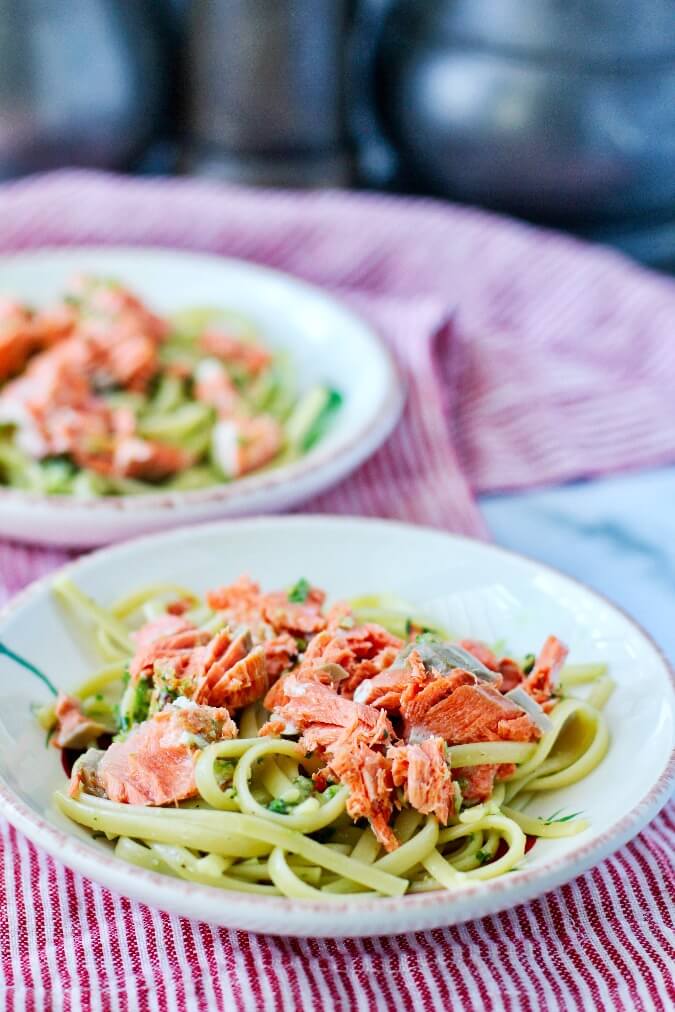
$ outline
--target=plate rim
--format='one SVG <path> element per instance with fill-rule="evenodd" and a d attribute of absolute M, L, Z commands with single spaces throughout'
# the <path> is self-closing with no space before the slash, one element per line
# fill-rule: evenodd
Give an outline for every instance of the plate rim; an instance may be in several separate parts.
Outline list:
<path fill-rule="evenodd" d="M 218 916 L 217 907 L 223 910 L 222 889 L 172 878 L 127 864 L 111 854 L 94 851 L 88 844 L 47 821 L 17 797 L 0 770 L 0 812 L 33 842 L 63 864 L 123 896 L 143 902 L 152 907 L 227 926 L 251 911 L 286 917 L 285 933 L 298 937 L 318 937 L 336 934 L 333 923 L 324 929 L 312 922 L 328 914 L 382 922 L 390 918 L 391 927 L 352 926 L 336 937 L 383 936 L 471 921 L 537 898 L 590 870 L 637 835 L 667 802 L 675 784 L 675 751 L 671 753 L 656 781 L 632 808 L 592 841 L 536 867 L 490 881 L 488 889 L 482 882 L 466 886 L 456 895 L 441 891 L 376 898 L 354 904 L 332 900 L 329 905 L 322 901 L 227 892 L 227 910 L 236 913 L 234 918 Z M 675 668 L 653 637 L 620 606 L 584 582 L 526 554 L 474 538 L 433 527 L 384 518 L 329 514 L 262 515 L 252 517 L 223 519 L 200 525 L 183 525 L 170 530 L 143 535 L 84 554 L 32 582 L 0 608 L 0 626 L 64 573 L 70 574 L 143 543 L 198 534 L 206 536 L 215 529 L 276 524 L 294 526 L 333 523 L 362 526 L 384 525 L 392 529 L 425 531 L 456 542 L 474 544 L 544 570 L 575 585 L 621 615 L 655 652 L 675 692 Z M 265 934 L 265 928 L 251 927 L 239 929 Z M 173 895 L 165 898 L 168 884 Z M 201 903 L 203 913 L 195 913 Z M 309 921 L 304 931 L 302 921 Z"/>
<path fill-rule="evenodd" d="M 59 512 L 111 518 L 144 512 L 167 511 L 241 502 L 244 509 L 247 497 L 273 492 L 302 480 L 311 483 L 307 495 L 314 494 L 317 475 L 328 469 L 336 471 L 349 462 L 341 477 L 345 477 L 368 458 L 389 438 L 401 417 L 407 399 L 407 385 L 403 372 L 392 351 L 374 325 L 332 291 L 283 270 L 243 258 L 158 245 L 98 244 L 79 243 L 71 245 L 49 245 L 0 254 L 0 268 L 12 262 L 66 253 L 89 255 L 118 254 L 150 259 L 158 255 L 170 258 L 186 258 L 224 267 L 234 266 L 289 284 L 300 293 L 320 298 L 356 323 L 387 374 L 387 392 L 348 442 L 322 454 L 320 444 L 314 454 L 304 456 L 296 461 L 202 489 L 150 492 L 137 495 L 104 496 L 88 499 L 0 487 L 0 514 L 22 507 L 44 510 L 58 516 Z M 332 478 L 325 487 L 335 484 Z"/>

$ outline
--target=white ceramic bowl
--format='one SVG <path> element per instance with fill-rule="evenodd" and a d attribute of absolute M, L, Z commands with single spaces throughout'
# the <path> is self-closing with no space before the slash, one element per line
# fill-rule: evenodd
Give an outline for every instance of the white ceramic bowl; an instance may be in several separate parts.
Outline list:
<path fill-rule="evenodd" d="M 298 516 L 234 521 L 169 532 L 98 552 L 67 567 L 72 578 L 87 592 L 106 602 L 146 583 L 173 579 L 201 591 L 247 572 L 270 588 L 287 586 L 303 575 L 327 589 L 332 598 L 385 591 L 404 597 L 457 634 L 494 640 L 506 636 L 510 648 L 521 653 L 537 648 L 548 633 L 556 633 L 571 646 L 571 661 L 607 661 L 618 686 L 605 711 L 613 740 L 608 755 L 590 776 L 572 787 L 541 797 L 542 815 L 563 807 L 583 810 L 592 827 L 575 838 L 538 841 L 519 871 L 490 882 L 477 883 L 457 894 L 442 891 L 390 899 L 326 904 L 229 893 L 139 870 L 115 858 L 110 849 L 58 814 L 51 804 L 52 791 L 65 782 L 57 750 L 45 747 L 43 730 L 32 719 L 30 704 L 48 698 L 43 685 L 6 657 L 0 656 L 0 809 L 21 830 L 65 864 L 119 892 L 167 910 L 231 927 L 289 935 L 321 936 L 385 934 L 447 925 L 484 915 L 526 901 L 582 873 L 635 835 L 666 801 L 675 771 L 671 758 L 675 717 L 670 669 L 651 641 L 630 619 L 592 591 L 549 568 L 493 546 L 423 528 L 375 520 Z M 51 597 L 49 577 L 20 594 L 0 615 L 0 641 L 44 669 L 65 690 L 82 680 L 95 661 Z"/>
<path fill-rule="evenodd" d="M 389 435 L 401 412 L 404 398 L 402 384 L 390 354 L 371 328 L 347 308 L 318 289 L 282 273 L 237 260 L 159 249 L 81 247 L 49 250 L 0 257 L 0 294 L 8 292 L 39 306 L 56 298 L 73 273 L 84 272 L 114 277 L 131 286 L 161 314 L 198 306 L 220 306 L 240 311 L 255 322 L 270 345 L 288 350 L 296 366 L 301 390 L 317 382 L 329 382 L 345 399 L 324 439 L 298 461 L 203 490 L 81 500 L 70 497 L 38 495 L 0 488 L 0 536 L 46 544 L 87 547 L 190 522 L 278 510 L 294 505 L 340 480 L 372 454 Z"/>

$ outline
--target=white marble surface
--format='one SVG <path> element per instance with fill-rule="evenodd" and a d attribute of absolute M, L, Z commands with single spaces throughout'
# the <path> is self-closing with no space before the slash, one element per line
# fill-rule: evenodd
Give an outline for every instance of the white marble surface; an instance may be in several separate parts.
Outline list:
<path fill-rule="evenodd" d="M 675 472 L 675 468 L 628 475 L 524 493 L 482 497 L 481 508 L 496 542 L 551 564 L 602 592 L 635 617 L 656 640 L 671 660 L 675 660 Z"/>

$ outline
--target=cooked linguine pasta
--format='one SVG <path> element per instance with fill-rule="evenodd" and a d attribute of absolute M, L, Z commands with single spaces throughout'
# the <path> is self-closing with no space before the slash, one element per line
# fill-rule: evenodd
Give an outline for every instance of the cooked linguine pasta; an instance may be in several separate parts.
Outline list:
<path fill-rule="evenodd" d="M 96 641 L 104 665 L 74 692 L 38 715 L 58 746 L 81 753 L 73 768 L 69 790 L 58 790 L 54 802 L 67 817 L 114 842 L 118 857 L 150 870 L 234 891 L 323 900 L 401 895 L 489 880 L 519 868 L 535 839 L 571 836 L 588 828 L 580 813 L 549 812 L 545 793 L 575 784 L 599 765 L 609 746 L 609 733 L 601 711 L 613 687 L 603 664 L 567 665 L 567 648 L 551 636 L 536 657 L 501 657 L 485 644 L 454 638 L 391 597 L 368 597 L 326 608 L 323 593 L 302 579 L 288 591 L 265 593 L 247 578 L 199 597 L 186 588 L 165 584 L 148 587 L 103 608 L 62 577 L 54 591 Z"/>

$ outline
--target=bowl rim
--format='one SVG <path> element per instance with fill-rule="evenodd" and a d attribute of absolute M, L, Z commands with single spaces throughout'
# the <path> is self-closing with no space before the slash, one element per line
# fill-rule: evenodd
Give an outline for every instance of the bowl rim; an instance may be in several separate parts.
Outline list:
<path fill-rule="evenodd" d="M 654 784 L 632 808 L 596 838 L 537 867 L 528 868 L 490 881 L 488 890 L 483 883 L 463 886 L 461 893 L 451 895 L 444 890 L 359 901 L 358 905 L 332 900 L 329 906 L 323 901 L 227 892 L 228 910 L 295 914 L 299 916 L 356 914 L 376 920 L 392 916 L 391 930 L 361 928 L 337 937 L 393 934 L 413 930 L 409 925 L 395 926 L 392 915 L 403 912 L 410 920 L 435 908 L 447 910 L 447 919 L 433 919 L 433 926 L 448 925 L 492 914 L 537 897 L 591 869 L 634 837 L 665 805 L 675 784 L 675 751 L 670 755 Z M 97 851 L 78 838 L 53 825 L 22 802 L 8 785 L 0 768 L 0 812 L 38 846 L 76 872 L 84 874 L 121 895 L 135 897 L 158 909 L 178 909 L 173 901 L 177 896 L 192 904 L 202 901 L 204 922 L 221 923 L 214 914 L 224 891 L 205 885 L 172 878 L 128 864 L 111 854 Z M 549 572 L 583 590 L 623 617 L 654 651 L 669 679 L 671 691 L 675 691 L 675 668 L 654 639 L 623 608 L 581 581 L 524 553 L 432 527 L 383 518 L 327 514 L 294 514 L 225 519 L 197 526 L 187 525 L 135 538 L 87 554 L 69 562 L 28 585 L 0 609 L 0 626 L 50 585 L 57 576 L 76 574 L 78 570 L 145 542 L 198 533 L 203 535 L 222 527 L 240 528 L 271 524 L 312 527 L 328 523 L 365 526 L 385 525 L 392 530 L 421 530 L 458 542 L 478 545 Z M 162 894 L 169 882 L 173 902 L 164 904 Z M 479 901 L 466 915 L 460 909 L 473 899 Z M 303 936 L 303 931 L 289 928 L 288 933 Z M 309 928 L 304 937 L 319 936 Z M 453 918 L 452 903 L 461 915 Z"/>
<path fill-rule="evenodd" d="M 402 369 L 389 346 L 374 326 L 332 291 L 285 271 L 241 258 L 158 245 L 98 244 L 78 244 L 69 245 L 47 245 L 14 252 L 0 253 L 0 268 L 7 263 L 53 255 L 132 255 L 142 260 L 160 256 L 170 259 L 187 258 L 226 268 L 230 266 L 291 285 L 300 296 L 317 297 L 357 325 L 370 351 L 379 362 L 387 377 L 385 395 L 376 403 L 350 439 L 327 451 L 320 443 L 297 460 L 201 489 L 169 491 L 156 490 L 136 495 L 100 496 L 89 499 L 9 488 L 0 485 L 0 512 L 21 508 L 61 511 L 88 516 L 93 514 L 114 516 L 150 511 L 167 511 L 241 502 L 244 510 L 247 498 L 274 492 L 297 483 L 307 482 L 310 496 L 314 491 L 317 476 L 326 470 L 336 470 L 349 459 L 348 473 L 357 467 L 388 439 L 400 419 L 406 400 L 406 384 Z"/>

